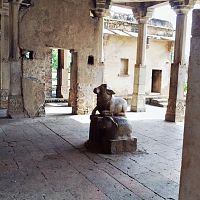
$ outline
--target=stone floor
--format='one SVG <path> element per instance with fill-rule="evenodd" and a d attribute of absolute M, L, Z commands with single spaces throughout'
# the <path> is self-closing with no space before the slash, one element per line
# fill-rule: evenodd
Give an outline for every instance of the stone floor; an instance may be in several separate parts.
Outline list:
<path fill-rule="evenodd" d="M 49 116 L 44 118 L 17 120 L 0 119 L 0 200 L 45 200 L 140 200 L 149 200 L 178 199 L 179 180 L 182 145 L 183 124 L 177 124 L 164 122 L 164 109 L 147 106 L 147 113 L 127 113 L 128 118 L 131 120 L 134 130 L 134 134 L 138 139 L 138 151 L 135 153 L 127 153 L 120 155 L 111 155 L 93 154 L 86 151 L 83 144 L 88 138 L 89 116 Z"/>

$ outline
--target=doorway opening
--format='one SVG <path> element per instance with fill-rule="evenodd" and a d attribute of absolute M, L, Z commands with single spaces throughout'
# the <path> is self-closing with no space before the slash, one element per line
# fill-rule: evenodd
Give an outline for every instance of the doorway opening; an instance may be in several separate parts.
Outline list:
<path fill-rule="evenodd" d="M 152 70 L 152 83 L 151 92 L 157 93 L 161 93 L 161 86 L 162 74 L 162 70 Z"/>
<path fill-rule="evenodd" d="M 45 105 L 47 115 L 61 115 L 72 114 L 74 109 L 73 110 L 73 105 L 71 102 L 70 97 L 74 91 L 70 90 L 73 84 L 75 80 L 75 83 L 77 80 L 73 74 L 71 73 L 73 65 L 73 61 L 74 57 L 73 55 L 73 51 L 62 49 L 53 48 L 51 49 L 51 53 L 50 60 L 51 58 L 50 66 L 49 75 L 50 76 L 46 75 L 47 80 L 46 82 L 46 107 Z M 50 97 L 47 97 L 48 93 Z"/>

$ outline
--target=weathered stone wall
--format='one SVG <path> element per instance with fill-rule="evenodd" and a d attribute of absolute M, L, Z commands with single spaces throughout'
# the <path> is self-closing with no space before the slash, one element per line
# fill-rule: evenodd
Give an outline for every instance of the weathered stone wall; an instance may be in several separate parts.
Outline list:
<path fill-rule="evenodd" d="M 90 0 L 84 0 L 80 1 L 72 0 L 67 0 L 63 1 L 57 0 L 33 0 L 33 5 L 26 10 L 21 10 L 20 25 L 20 48 L 33 51 L 36 56 L 41 49 L 57 48 L 70 49 L 74 49 L 74 51 L 78 52 L 78 78 L 77 82 L 78 87 L 77 112 L 81 114 L 86 113 L 88 109 L 92 108 L 94 105 L 92 88 L 99 84 L 102 79 L 99 74 L 99 69 L 97 61 L 97 55 L 96 51 L 97 47 L 97 42 L 98 26 L 98 20 L 90 17 L 89 12 L 92 5 Z M 32 61 L 23 63 L 24 70 L 28 69 L 28 77 L 35 78 L 42 84 L 45 83 L 45 65 L 48 63 L 44 53 L 41 59 L 37 59 Z M 87 64 L 88 56 L 93 54 L 95 62 L 92 66 Z M 31 98 L 36 98 L 30 91 Z M 40 85 L 43 87 L 43 92 L 45 92 L 45 86 Z M 27 95 L 24 95 L 24 99 L 26 99 Z"/>
<path fill-rule="evenodd" d="M 136 61 L 137 37 L 129 37 L 116 35 L 104 34 L 104 43 L 105 63 L 104 81 L 115 91 L 117 95 L 123 96 L 132 95 L 133 91 L 134 68 Z M 146 70 L 146 81 L 145 90 L 147 94 L 151 93 L 152 77 L 152 69 L 162 70 L 162 74 L 161 93 L 163 95 L 168 95 L 169 88 L 170 68 L 170 52 L 168 44 L 172 42 L 162 40 L 150 39 L 149 49 L 147 49 Z M 128 70 L 128 76 L 121 76 L 120 74 L 121 58 L 129 59 Z"/>
<path fill-rule="evenodd" d="M 46 49 L 38 48 L 37 51 L 34 51 L 33 59 L 26 59 L 24 58 L 22 62 L 23 63 L 22 67 L 23 75 L 22 83 L 23 81 L 23 92 L 24 104 L 24 108 L 27 113 L 28 116 L 32 117 L 37 116 L 44 115 L 44 111 L 45 95 L 48 91 L 47 91 L 45 86 L 47 69 L 49 69 L 50 61 L 50 49 Z M 48 87 L 48 82 L 47 85 Z"/>

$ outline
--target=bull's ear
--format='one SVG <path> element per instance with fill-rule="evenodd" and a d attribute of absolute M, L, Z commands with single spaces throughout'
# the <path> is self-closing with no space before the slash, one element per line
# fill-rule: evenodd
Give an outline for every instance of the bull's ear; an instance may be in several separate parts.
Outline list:
<path fill-rule="evenodd" d="M 94 88 L 93 92 L 96 94 L 97 94 L 97 88 Z"/>
<path fill-rule="evenodd" d="M 107 92 L 107 94 L 112 95 L 116 93 L 112 90 L 108 89 L 106 90 Z"/>

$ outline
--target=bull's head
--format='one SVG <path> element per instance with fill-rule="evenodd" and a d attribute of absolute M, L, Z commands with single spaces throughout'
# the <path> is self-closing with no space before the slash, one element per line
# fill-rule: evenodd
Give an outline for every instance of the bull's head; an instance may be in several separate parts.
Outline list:
<path fill-rule="evenodd" d="M 112 90 L 108 89 L 107 88 L 107 84 L 101 84 L 99 87 L 95 88 L 94 88 L 93 92 L 96 94 L 101 94 L 99 93 L 104 94 L 106 93 L 107 95 L 111 95 L 111 96 L 116 93 Z"/>

